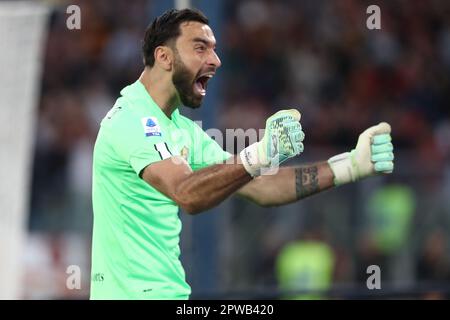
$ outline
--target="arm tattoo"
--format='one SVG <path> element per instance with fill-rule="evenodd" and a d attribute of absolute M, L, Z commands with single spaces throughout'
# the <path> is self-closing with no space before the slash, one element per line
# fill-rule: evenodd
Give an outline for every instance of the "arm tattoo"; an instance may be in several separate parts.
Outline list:
<path fill-rule="evenodd" d="M 320 191 L 318 177 L 318 167 L 315 165 L 311 166 L 305 167 L 300 167 L 295 169 L 296 181 L 296 193 L 297 199 L 304 198 Z"/>

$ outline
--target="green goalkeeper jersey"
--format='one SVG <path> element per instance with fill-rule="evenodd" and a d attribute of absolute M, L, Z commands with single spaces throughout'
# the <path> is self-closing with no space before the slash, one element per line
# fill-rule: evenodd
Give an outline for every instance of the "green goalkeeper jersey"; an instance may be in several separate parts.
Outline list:
<path fill-rule="evenodd" d="M 94 149 L 93 178 L 93 201 L 94 219 L 92 244 L 91 299 L 188 299 L 191 291 L 185 279 L 185 273 L 180 260 L 179 236 L 181 229 L 181 222 L 178 215 L 179 209 L 176 203 L 140 178 L 141 171 L 148 165 L 176 155 L 184 156 L 193 170 L 224 161 L 232 155 L 226 152 L 195 123 L 179 113 L 178 108 L 173 112 L 170 118 L 166 116 L 150 96 L 141 82 L 137 81 L 121 90 L 121 96 L 102 121 Z"/>

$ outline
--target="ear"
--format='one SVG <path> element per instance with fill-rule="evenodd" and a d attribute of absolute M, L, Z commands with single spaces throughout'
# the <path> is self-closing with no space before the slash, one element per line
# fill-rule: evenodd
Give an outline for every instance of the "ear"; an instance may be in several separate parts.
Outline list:
<path fill-rule="evenodd" d="M 157 64 L 162 68 L 167 71 L 169 71 L 172 69 L 173 57 L 173 51 L 167 46 L 159 46 L 155 49 L 154 54 L 155 64 Z"/>

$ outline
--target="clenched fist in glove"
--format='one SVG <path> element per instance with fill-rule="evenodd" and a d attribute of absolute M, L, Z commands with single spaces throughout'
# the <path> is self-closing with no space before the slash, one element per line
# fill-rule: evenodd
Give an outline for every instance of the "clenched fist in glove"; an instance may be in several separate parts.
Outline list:
<path fill-rule="evenodd" d="M 276 113 L 267 119 L 264 137 L 260 141 L 253 144 L 242 150 L 240 154 L 241 161 L 248 173 L 252 176 L 257 176 L 264 173 L 264 169 L 268 169 L 275 168 L 280 164 L 288 159 L 300 154 L 304 151 L 303 141 L 305 136 L 299 121 L 301 117 L 300 112 L 294 108 L 289 110 L 282 110 Z"/>
<path fill-rule="evenodd" d="M 362 178 L 378 174 L 388 174 L 393 172 L 394 166 L 393 160 L 394 160 L 393 146 L 391 142 L 391 128 L 388 123 L 383 122 L 366 130 L 360 135 L 355 149 L 350 152 L 337 155 L 329 159 L 328 162 L 334 174 L 334 182 L 336 186 L 362 179 Z"/>

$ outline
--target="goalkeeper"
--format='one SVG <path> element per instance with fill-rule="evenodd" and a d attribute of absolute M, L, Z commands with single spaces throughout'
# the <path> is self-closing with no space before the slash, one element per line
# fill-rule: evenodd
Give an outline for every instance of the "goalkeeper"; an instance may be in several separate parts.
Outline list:
<path fill-rule="evenodd" d="M 207 83 L 222 64 L 215 52 L 215 39 L 206 17 L 200 12 L 186 9 L 180 11 L 172 10 L 155 19 L 146 31 L 143 43 L 144 70 L 139 79 L 122 90 L 120 98 L 102 121 L 94 149 L 93 180 L 93 197 L 94 219 L 92 253 L 91 299 L 188 299 L 191 291 L 185 279 L 185 272 L 180 262 L 179 235 L 182 226 L 178 214 L 180 207 L 190 214 L 196 214 L 216 206 L 232 194 L 238 194 L 262 206 L 275 206 L 291 203 L 327 189 L 379 174 L 387 174 L 393 171 L 393 148 L 390 135 L 391 129 L 387 123 L 381 123 L 364 131 L 352 151 L 335 156 L 328 160 L 298 167 L 277 167 L 285 160 L 300 155 L 303 151 L 304 134 L 300 123 L 301 117 L 299 111 L 292 109 L 278 111 L 266 121 L 264 137 L 235 156 L 224 151 L 199 126 L 179 113 L 178 107 L 182 105 L 198 109 L 206 92 Z"/>

